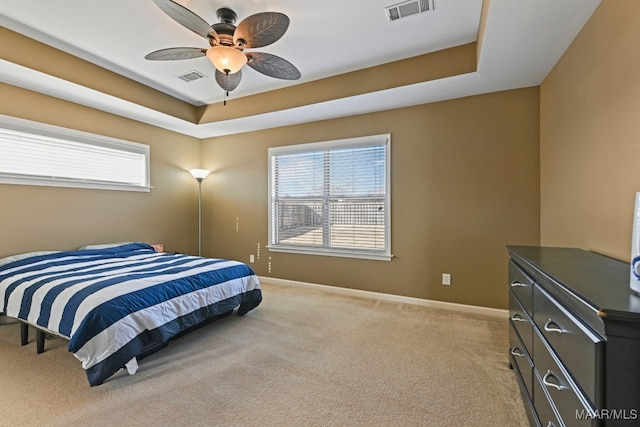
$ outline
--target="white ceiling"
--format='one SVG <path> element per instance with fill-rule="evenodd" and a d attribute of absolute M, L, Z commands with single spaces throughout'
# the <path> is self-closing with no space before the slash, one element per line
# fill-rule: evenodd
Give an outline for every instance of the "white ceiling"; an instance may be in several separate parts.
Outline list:
<path fill-rule="evenodd" d="M 267 114 L 197 125 L 103 93 L 29 69 L 0 58 L 0 81 L 29 89 L 201 138 L 365 113 L 502 90 L 539 85 L 555 64 L 597 7 L 601 0 L 485 0 L 488 16 L 476 72 Z M 245 66 L 242 82 L 228 100 L 307 82 L 477 41 L 483 0 L 435 0 L 435 11 L 392 22 L 386 20 L 384 9 L 398 0 L 330 0 L 307 2 L 292 0 L 257 0 L 222 2 L 214 0 L 178 0 L 181 4 L 211 23 L 217 22 L 216 9 L 230 6 L 238 15 L 238 22 L 249 15 L 264 11 L 275 11 L 287 14 L 292 21 L 287 32 L 277 43 L 257 50 L 278 55 L 292 62 L 302 72 L 302 79 L 293 82 L 269 78 Z M 178 61 L 146 61 L 144 54 L 167 47 L 208 47 L 207 41 L 173 21 L 150 0 L 1 0 L 0 5 L 0 25 L 55 47 L 197 106 L 221 102 L 224 94 L 211 77 L 189 83 L 178 80 L 177 75 L 194 69 L 212 77 L 213 68 L 206 58 Z"/>

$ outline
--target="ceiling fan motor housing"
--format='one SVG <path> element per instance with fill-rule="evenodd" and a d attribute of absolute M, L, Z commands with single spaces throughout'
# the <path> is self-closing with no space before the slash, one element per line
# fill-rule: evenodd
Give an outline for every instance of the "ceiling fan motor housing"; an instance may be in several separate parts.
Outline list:
<path fill-rule="evenodd" d="M 225 46 L 236 47 L 233 40 L 233 35 L 235 30 L 235 26 L 227 24 L 219 23 L 211 26 L 215 30 L 219 37 L 220 42 L 219 44 Z M 216 41 L 211 38 L 211 45 L 218 44 Z"/>
<path fill-rule="evenodd" d="M 235 23 L 238 15 L 232 10 L 228 8 L 221 8 L 217 10 L 217 16 L 220 22 L 212 25 L 212 27 L 218 35 L 220 40 L 220 45 L 234 47 L 241 49 L 245 48 L 245 41 L 241 39 L 237 40 L 234 44 L 233 36 L 236 29 Z M 213 40 L 212 45 L 213 47 Z"/>

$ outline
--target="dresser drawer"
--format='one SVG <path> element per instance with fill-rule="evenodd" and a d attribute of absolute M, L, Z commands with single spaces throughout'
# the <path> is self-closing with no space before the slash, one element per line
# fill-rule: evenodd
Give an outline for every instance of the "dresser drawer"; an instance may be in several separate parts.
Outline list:
<path fill-rule="evenodd" d="M 527 313 L 531 314 L 533 310 L 532 302 L 533 298 L 533 288 L 535 281 L 524 272 L 513 260 L 509 260 L 509 277 L 510 289 L 519 299 Z"/>
<path fill-rule="evenodd" d="M 509 310 L 510 322 L 518 333 L 519 336 L 527 350 L 530 354 L 532 347 L 533 321 L 522 306 L 518 299 L 515 296 L 513 292 L 509 292 Z"/>
<path fill-rule="evenodd" d="M 573 426 L 594 426 L 598 425 L 599 420 L 581 419 L 576 414 L 590 411 L 593 413 L 594 407 L 576 386 L 566 370 L 542 337 L 539 331 L 535 328 L 534 337 L 534 378 L 535 376 L 534 387 L 537 382 L 545 392 L 544 399 L 548 399 L 551 407 L 556 409 L 560 425 Z M 544 404 L 543 396 L 534 389 L 534 404 L 537 410 Z M 538 414 L 542 421 L 542 415 L 538 412 Z"/>
<path fill-rule="evenodd" d="M 541 379 L 537 373 L 534 376 L 534 387 L 533 392 L 535 396 L 535 401 L 534 403 L 539 422 L 542 427 L 563 427 L 564 425 L 558 418 L 553 407 L 551 399 L 545 391 L 545 387 L 542 382 L 542 377 Z"/>
<path fill-rule="evenodd" d="M 594 405 L 598 406 L 602 404 L 601 388 L 602 382 L 601 376 L 603 361 L 604 340 L 586 327 L 557 302 L 540 286 L 536 285 L 534 289 L 534 299 L 535 313 L 534 322 L 567 369 Z"/>
<path fill-rule="evenodd" d="M 526 347 L 524 346 L 515 330 L 513 323 L 510 322 L 509 330 L 510 336 L 510 346 L 509 350 L 510 354 L 510 361 L 519 374 L 521 378 L 525 388 L 524 392 L 532 399 L 533 395 L 532 393 L 533 375 L 533 363 L 530 355 Z"/>

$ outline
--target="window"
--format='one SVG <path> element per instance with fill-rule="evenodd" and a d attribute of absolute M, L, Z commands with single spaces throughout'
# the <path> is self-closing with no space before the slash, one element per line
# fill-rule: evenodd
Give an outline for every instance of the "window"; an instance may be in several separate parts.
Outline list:
<path fill-rule="evenodd" d="M 114 190 L 149 191 L 149 146 L 102 136 L 4 116 L 0 116 L 0 183 L 106 189 Z"/>
<path fill-rule="evenodd" d="M 273 148 L 269 149 L 269 250 L 277 251 L 390 260 L 390 134 L 367 137 Z"/>

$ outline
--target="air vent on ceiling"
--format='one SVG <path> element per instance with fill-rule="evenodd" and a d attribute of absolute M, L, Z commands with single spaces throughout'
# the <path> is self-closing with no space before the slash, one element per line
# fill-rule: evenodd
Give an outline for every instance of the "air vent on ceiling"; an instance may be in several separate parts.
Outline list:
<path fill-rule="evenodd" d="M 177 76 L 176 77 L 186 82 L 191 82 L 199 79 L 206 78 L 207 76 L 200 72 L 196 70 L 192 70 L 190 71 L 185 73 Z"/>
<path fill-rule="evenodd" d="M 410 0 L 390 6 L 384 8 L 388 20 L 391 22 L 417 14 L 433 11 L 435 6 L 435 0 Z"/>

